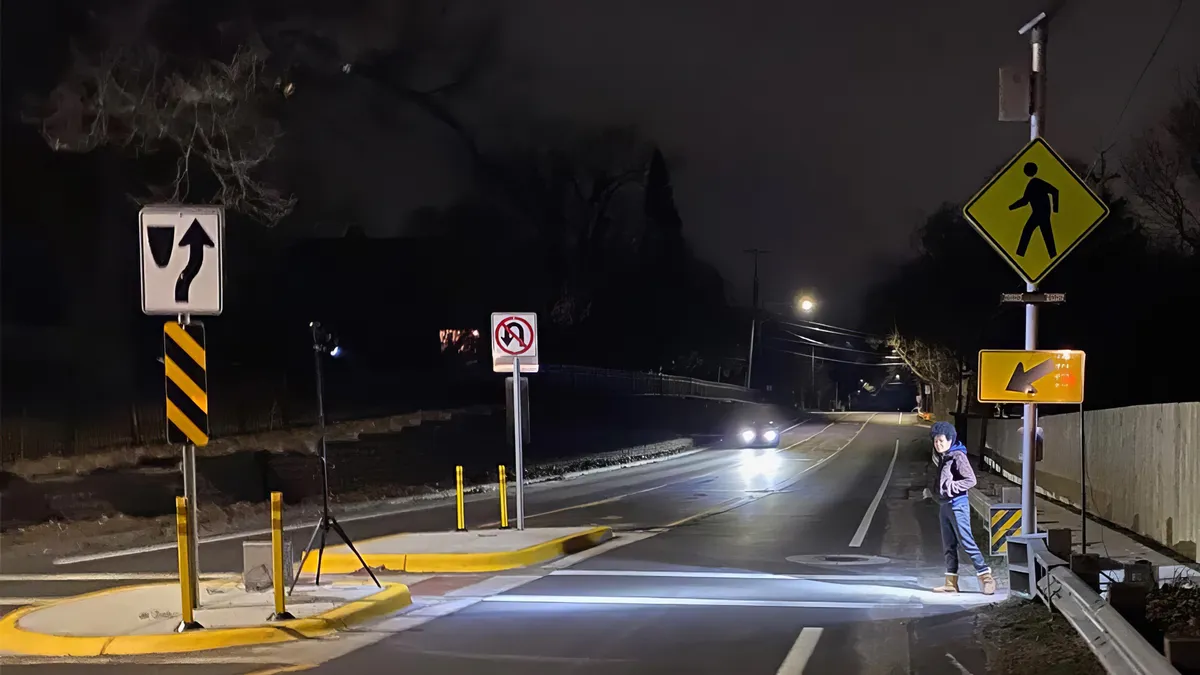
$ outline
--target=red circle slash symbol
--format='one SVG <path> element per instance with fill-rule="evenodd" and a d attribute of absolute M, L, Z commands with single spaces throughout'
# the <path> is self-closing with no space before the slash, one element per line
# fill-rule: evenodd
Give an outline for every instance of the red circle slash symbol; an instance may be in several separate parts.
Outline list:
<path fill-rule="evenodd" d="M 499 321 L 495 330 L 495 344 L 505 353 L 514 356 L 519 356 L 525 353 L 532 347 L 534 340 L 533 328 L 528 321 L 520 317 L 512 316 Z"/>

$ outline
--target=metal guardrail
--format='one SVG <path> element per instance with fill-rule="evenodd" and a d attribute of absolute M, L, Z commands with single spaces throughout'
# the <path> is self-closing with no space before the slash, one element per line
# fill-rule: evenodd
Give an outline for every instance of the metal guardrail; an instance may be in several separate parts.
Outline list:
<path fill-rule="evenodd" d="M 1008 537 L 1009 580 L 1010 594 L 1026 597 L 1035 597 L 1064 616 L 1084 640 L 1108 673 L 1126 675 L 1180 675 L 1163 654 L 1157 650 L 1092 588 L 1070 569 L 1069 562 L 1053 554 L 1046 546 L 1046 533 Z M 980 490 L 971 490 L 968 495 L 972 510 L 986 520 L 991 503 Z"/>
<path fill-rule="evenodd" d="M 1147 675 L 1179 675 L 1178 671 L 1155 649 L 1114 609 L 1064 564 L 1052 568 L 1037 584 L 1038 595 L 1066 618 L 1086 642 L 1108 673 Z M 1041 553 L 1034 553 L 1036 559 Z"/>

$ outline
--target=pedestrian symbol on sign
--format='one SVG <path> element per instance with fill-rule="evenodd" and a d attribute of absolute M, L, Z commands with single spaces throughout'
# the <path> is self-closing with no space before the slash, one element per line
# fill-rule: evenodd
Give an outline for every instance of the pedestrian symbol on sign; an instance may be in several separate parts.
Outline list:
<path fill-rule="evenodd" d="M 963 209 L 964 216 L 984 238 L 1020 275 L 1028 284 L 1037 284 L 1103 221 L 1109 212 L 1108 207 L 1043 139 L 1037 137 L 1015 155 Z M 1038 234 L 1044 247 L 1033 242 Z"/>
<path fill-rule="evenodd" d="M 1010 211 L 1026 207 L 1030 207 L 1030 214 L 1024 226 L 1016 251 L 1016 256 L 1025 257 L 1033 233 L 1037 229 L 1042 235 L 1048 255 L 1052 259 L 1057 256 L 1052 229 L 1052 213 L 1059 213 L 1059 191 L 1051 184 L 1037 177 L 1038 167 L 1035 162 L 1026 162 L 1023 169 L 1024 174 L 1030 178 L 1020 199 L 1009 206 Z"/>

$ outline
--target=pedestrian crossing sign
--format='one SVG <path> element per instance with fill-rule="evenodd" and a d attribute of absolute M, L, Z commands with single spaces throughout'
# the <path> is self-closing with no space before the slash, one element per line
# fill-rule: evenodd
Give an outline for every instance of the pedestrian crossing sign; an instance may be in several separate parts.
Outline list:
<path fill-rule="evenodd" d="M 1109 208 L 1043 139 L 1037 137 L 1012 158 L 963 209 L 965 217 L 1027 283 L 1037 284 L 1108 216 Z"/>

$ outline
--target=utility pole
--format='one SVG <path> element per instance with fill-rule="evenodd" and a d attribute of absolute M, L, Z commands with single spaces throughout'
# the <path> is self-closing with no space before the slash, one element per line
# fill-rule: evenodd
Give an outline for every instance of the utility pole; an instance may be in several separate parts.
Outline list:
<path fill-rule="evenodd" d="M 750 340 L 748 352 L 748 360 L 746 380 L 746 388 L 751 388 L 754 357 L 757 335 L 757 326 L 759 314 L 759 256 L 770 252 L 769 251 L 753 248 L 746 249 L 745 253 L 751 254 L 753 259 L 752 299 Z"/>
<path fill-rule="evenodd" d="M 1046 123 L 1046 82 L 1046 51 L 1049 17 L 1045 11 L 1020 29 L 1019 34 L 1029 33 L 1031 48 L 1030 94 L 1029 105 L 1030 141 L 1044 136 Z M 1023 415 L 1022 459 L 1022 534 L 1032 535 L 1037 533 L 1037 524 L 1035 494 L 1035 452 L 1037 433 L 1037 408 L 1035 403 L 1025 403 Z M 1030 351 L 1037 349 L 1038 305 L 1028 302 L 1025 306 L 1025 330 L 1024 349 Z M 1026 288 L 1029 293 L 1037 292 L 1037 284 L 1028 283 Z"/>

